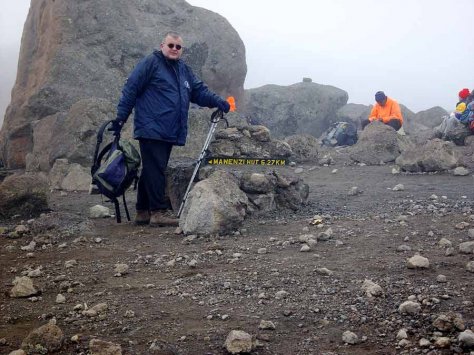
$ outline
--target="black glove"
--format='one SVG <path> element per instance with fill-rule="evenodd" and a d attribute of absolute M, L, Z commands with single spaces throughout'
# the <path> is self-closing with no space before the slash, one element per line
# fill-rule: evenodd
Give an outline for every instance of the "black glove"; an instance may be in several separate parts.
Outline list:
<path fill-rule="evenodd" d="M 217 108 L 225 113 L 228 113 L 230 109 L 230 104 L 226 101 L 222 99 L 218 102 L 217 107 Z"/>
<path fill-rule="evenodd" d="M 114 136 L 116 136 L 120 135 L 120 133 L 124 124 L 125 123 L 121 120 L 118 119 L 118 118 L 113 121 L 112 120 L 112 124 L 110 128 L 108 128 L 108 131 L 112 131 Z"/>

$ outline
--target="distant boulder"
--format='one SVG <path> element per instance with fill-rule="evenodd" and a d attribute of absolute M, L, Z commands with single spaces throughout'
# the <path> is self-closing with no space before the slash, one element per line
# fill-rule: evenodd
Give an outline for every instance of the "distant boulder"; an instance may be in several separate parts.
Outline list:
<path fill-rule="evenodd" d="M 242 40 L 226 19 L 212 11 L 192 6 L 183 0 L 78 1 L 74 0 L 53 1 L 47 0 L 36 0 L 32 2 L 24 28 L 16 83 L 12 92 L 12 101 L 7 109 L 3 126 L 0 132 L 0 156 L 8 168 L 25 168 L 27 153 L 32 153 L 37 126 L 35 122 L 56 115 L 55 122 L 63 118 L 74 104 L 81 100 L 94 98 L 107 100 L 116 105 L 124 82 L 137 62 L 157 48 L 166 32 L 172 29 L 182 33 L 185 46 L 183 57 L 198 76 L 204 80 L 212 90 L 224 96 L 233 95 L 239 108 L 243 97 L 243 85 L 246 73 L 245 48 Z M 64 152 L 61 157 L 68 158 L 73 163 L 82 163 L 68 157 L 69 152 Z"/>
<path fill-rule="evenodd" d="M 304 133 L 319 137 L 327 128 L 336 116 L 336 111 L 347 103 L 348 97 L 347 92 L 332 86 L 318 84 L 310 82 L 303 82 L 287 86 L 267 85 L 245 91 L 245 100 L 244 113 L 253 123 L 267 126 L 275 137 L 284 137 Z"/>
<path fill-rule="evenodd" d="M 438 106 L 422 111 L 415 114 L 413 121 L 423 125 L 430 128 L 434 128 L 442 123 L 444 117 L 448 115 L 448 112 L 444 109 Z"/>
<path fill-rule="evenodd" d="M 373 106 L 368 106 L 360 104 L 349 103 L 336 111 L 336 121 L 350 122 L 354 123 L 357 127 L 361 127 L 361 122 L 369 117 L 372 107 Z"/>

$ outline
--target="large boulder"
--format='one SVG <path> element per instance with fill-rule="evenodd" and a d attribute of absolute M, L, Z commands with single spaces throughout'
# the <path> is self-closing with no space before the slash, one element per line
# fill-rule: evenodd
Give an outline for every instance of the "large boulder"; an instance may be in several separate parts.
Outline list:
<path fill-rule="evenodd" d="M 336 121 L 350 122 L 355 123 L 356 127 L 360 127 L 362 121 L 368 118 L 372 108 L 372 106 L 368 106 L 360 104 L 348 103 L 350 104 L 345 105 L 336 111 Z"/>
<path fill-rule="evenodd" d="M 224 18 L 213 12 L 189 4 L 183 0 L 100 0 L 85 1 L 65 0 L 61 1 L 37 0 L 32 2 L 24 28 L 16 83 L 12 92 L 12 100 L 7 110 L 0 136 L 0 155 L 8 168 L 23 168 L 26 164 L 26 154 L 33 152 L 33 137 L 37 126 L 33 123 L 56 114 L 65 116 L 73 104 L 83 99 L 100 98 L 114 103 L 118 101 L 123 84 L 130 72 L 140 59 L 158 47 L 165 33 L 171 28 L 182 33 L 185 45 L 184 58 L 197 74 L 215 91 L 223 96 L 231 95 L 235 96 L 238 108 L 243 96 L 243 85 L 246 73 L 245 48 L 238 34 Z"/>
<path fill-rule="evenodd" d="M 216 171 L 207 179 L 201 181 L 194 186 L 190 193 L 186 202 L 180 219 L 179 224 L 185 234 L 201 234 L 205 235 L 217 233 L 222 234 L 230 232 L 238 228 L 244 219 L 247 213 L 248 199 L 245 193 L 239 187 L 237 179 L 230 174 L 224 171 Z"/>
<path fill-rule="evenodd" d="M 91 165 L 94 151 L 97 139 L 97 133 L 101 125 L 108 120 L 114 119 L 114 106 L 110 101 L 102 99 L 85 99 L 74 103 L 68 112 L 61 112 L 45 117 L 38 121 L 32 122 L 33 132 L 33 144 L 31 153 L 28 153 L 26 159 L 26 169 L 30 171 L 36 171 L 38 170 L 48 172 L 53 166 L 57 159 L 67 159 L 72 162 L 87 166 Z"/>
<path fill-rule="evenodd" d="M 448 115 L 448 112 L 444 109 L 438 106 L 422 111 L 416 113 L 413 120 L 414 121 L 427 127 L 432 128 L 436 127 L 436 126 L 440 125 L 443 120 L 444 116 Z"/>
<path fill-rule="evenodd" d="M 0 218 L 7 218 L 17 215 L 26 218 L 30 218 L 36 216 L 49 209 L 48 205 L 49 189 L 47 177 L 43 174 L 15 174 L 7 177 L 0 185 Z"/>
<path fill-rule="evenodd" d="M 336 111 L 347 103 L 348 97 L 347 92 L 332 86 L 318 84 L 310 82 L 303 82 L 287 86 L 269 85 L 245 91 L 245 98 L 244 114 L 250 118 L 251 122 L 267 126 L 275 137 L 284 137 L 296 134 L 304 133 L 319 137 L 326 129 L 336 116 Z"/>
<path fill-rule="evenodd" d="M 358 142 L 350 148 L 350 156 L 352 160 L 369 165 L 377 165 L 394 161 L 400 154 L 401 149 L 400 147 L 398 134 L 393 128 L 378 121 L 374 121 L 365 127 L 365 129 L 360 133 Z"/>
<path fill-rule="evenodd" d="M 405 150 L 395 161 L 397 165 L 399 165 L 402 170 L 410 172 L 429 172 L 449 170 L 459 165 L 459 160 L 460 156 L 456 150 L 456 146 L 451 142 L 445 141 L 438 139 L 429 140 L 426 144 L 420 146 L 418 145 L 410 149 Z"/>

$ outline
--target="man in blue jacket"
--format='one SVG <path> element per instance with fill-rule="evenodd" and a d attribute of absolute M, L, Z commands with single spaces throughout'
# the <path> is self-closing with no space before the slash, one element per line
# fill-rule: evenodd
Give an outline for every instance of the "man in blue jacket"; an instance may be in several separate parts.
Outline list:
<path fill-rule="evenodd" d="M 113 123 L 112 130 L 118 135 L 133 109 L 135 109 L 134 126 L 134 138 L 139 141 L 142 163 L 142 170 L 138 185 L 135 223 L 140 225 L 147 224 L 154 226 L 178 226 L 178 219 L 166 216 L 165 212 L 169 205 L 165 199 L 165 172 L 173 145 L 184 145 L 186 141 L 188 113 L 190 102 L 210 108 L 216 107 L 226 113 L 230 110 L 229 104 L 225 100 L 208 89 L 206 85 L 194 75 L 190 67 L 180 59 L 183 51 L 183 39 L 177 32 L 168 32 L 160 46 L 160 51 L 156 50 L 138 63 L 129 77 L 123 89 L 121 98 L 117 108 L 117 118 Z"/>

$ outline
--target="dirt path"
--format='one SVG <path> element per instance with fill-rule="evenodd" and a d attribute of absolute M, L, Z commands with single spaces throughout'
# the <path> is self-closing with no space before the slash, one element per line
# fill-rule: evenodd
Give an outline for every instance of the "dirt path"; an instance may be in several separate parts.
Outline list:
<path fill-rule="evenodd" d="M 6 345 L 0 345 L 0 354 L 6 354 L 15 349 L 32 329 L 55 317 L 66 338 L 61 354 L 87 354 L 88 340 L 93 336 L 121 344 L 124 354 L 161 354 L 148 349 L 157 338 L 180 354 L 224 354 L 223 344 L 228 333 L 234 329 L 241 329 L 256 337 L 259 342 L 254 354 L 414 354 L 418 353 L 449 354 L 463 351 L 455 340 L 459 331 L 444 332 L 453 340 L 449 348 L 439 349 L 433 346 L 436 336 L 432 322 L 441 313 L 450 311 L 461 314 L 467 329 L 474 326 L 474 299 L 473 274 L 468 272 L 465 265 L 474 256 L 458 253 L 458 243 L 469 240 L 468 229 L 473 227 L 474 202 L 473 176 L 455 177 L 449 174 L 393 175 L 391 166 L 345 166 L 315 167 L 306 164 L 302 176 L 310 186 L 310 201 L 300 212 L 276 212 L 249 218 L 235 235 L 189 238 L 185 240 L 172 229 L 139 227 L 128 224 L 116 225 L 112 219 L 93 221 L 92 233 L 67 236 L 43 232 L 44 248 L 39 242 L 32 258 L 19 248 L 32 241 L 33 235 L 18 239 L 0 238 L 1 277 L 2 293 L 0 297 L 0 339 L 4 338 Z M 42 275 L 33 281 L 43 291 L 36 303 L 26 299 L 13 299 L 6 296 L 14 277 L 42 265 Z M 55 193 L 52 202 L 53 209 L 87 216 L 89 207 L 100 202 L 100 197 L 72 193 L 65 196 Z M 89 319 L 73 308 L 78 304 L 91 306 L 106 302 L 109 310 L 103 315 Z M 331 228 L 332 234 L 327 241 L 320 240 L 307 252 L 301 252 L 300 235 L 311 234 L 317 237 Z M 422 311 L 416 315 L 401 315 L 397 308 L 411 296 L 420 302 Z M 417 252 L 428 258 L 431 266 L 425 270 L 408 269 L 405 261 Z M 369 299 L 360 287 L 366 278 L 382 286 L 383 296 Z M 359 344 L 345 345 L 341 338 L 344 331 L 351 331 L 358 335 Z M 437 243 L 443 237 L 451 240 L 454 250 L 450 257 Z M 398 346 L 397 334 L 402 327 L 407 330 L 409 346 Z M 130 272 L 120 277 L 114 276 L 116 263 L 127 263 Z M 275 330 L 259 330 L 261 320 L 273 321 Z M 310 223 L 316 214 L 323 216 L 323 226 L 317 226 Z M 420 338 L 429 339 L 433 348 L 420 349 Z M 65 269 L 65 260 L 77 260 L 75 267 Z M 55 302 L 58 292 L 67 298 L 62 305 Z M 360 193 L 349 196 L 348 191 L 355 185 Z M 74 344 L 69 338 L 81 333 L 80 341 Z M 436 281 L 439 274 L 446 276 L 447 283 Z M 392 190 L 397 184 L 403 184 L 403 191 Z M 409 247 L 409 251 L 397 251 L 401 245 Z M 278 291 L 286 291 L 285 297 L 277 298 Z"/>

